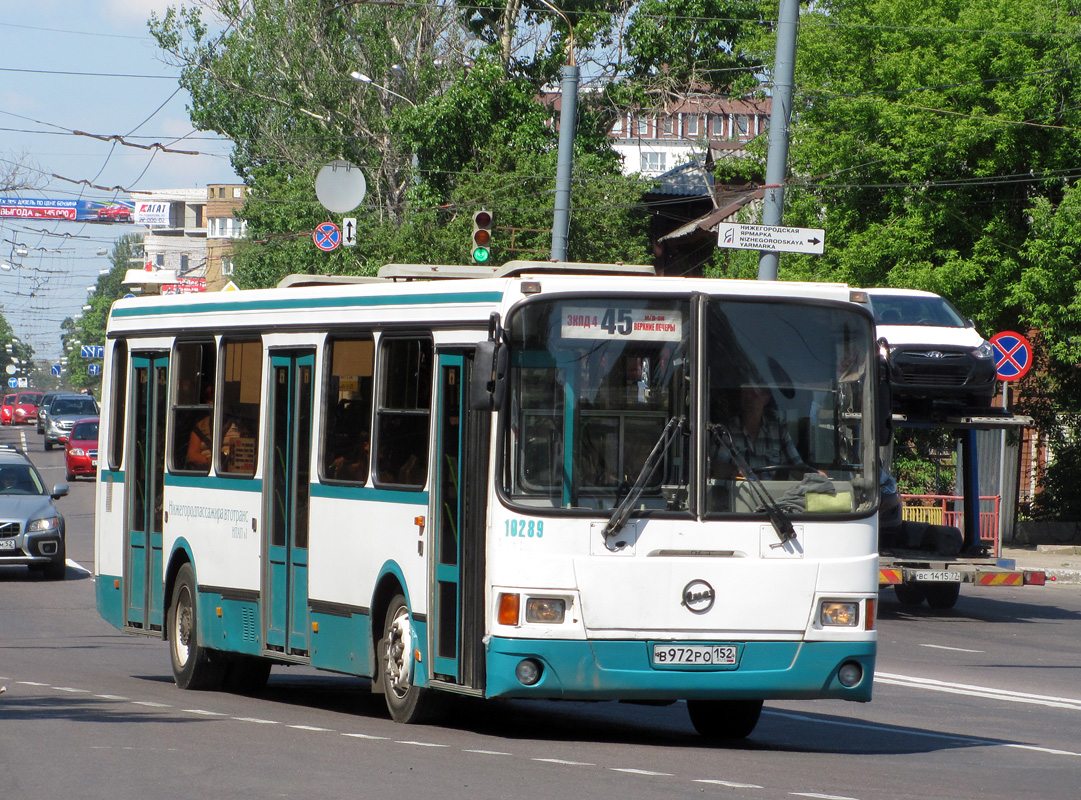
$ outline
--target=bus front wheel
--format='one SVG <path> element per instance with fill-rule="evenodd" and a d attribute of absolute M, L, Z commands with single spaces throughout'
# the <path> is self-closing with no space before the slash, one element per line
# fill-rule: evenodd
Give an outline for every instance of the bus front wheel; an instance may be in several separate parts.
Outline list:
<path fill-rule="evenodd" d="M 182 689 L 211 689 L 220 688 L 224 664 L 212 658 L 212 651 L 199 645 L 196 606 L 196 586 L 191 564 L 184 564 L 178 572 L 169 609 L 168 630 L 172 668 L 176 685 Z"/>
<path fill-rule="evenodd" d="M 705 738 L 720 740 L 730 740 L 746 738 L 753 731 L 759 719 L 763 705 L 763 700 L 687 700 L 688 711 L 692 723 L 697 732 Z"/>
<path fill-rule="evenodd" d="M 403 723 L 419 723 L 429 720 L 435 715 L 438 698 L 434 697 L 432 691 L 414 685 L 414 673 L 416 666 L 415 651 L 418 644 L 414 640 L 408 605 L 403 595 L 394 596 L 387 608 L 382 636 L 377 646 L 380 663 L 380 677 L 387 707 L 393 720 Z"/>

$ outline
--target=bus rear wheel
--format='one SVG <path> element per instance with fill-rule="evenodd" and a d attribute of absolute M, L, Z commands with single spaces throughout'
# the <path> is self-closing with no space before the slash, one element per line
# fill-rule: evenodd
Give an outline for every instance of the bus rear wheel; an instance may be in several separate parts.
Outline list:
<path fill-rule="evenodd" d="M 387 608 L 383 629 L 383 635 L 377 646 L 381 683 L 390 717 L 395 721 L 408 724 L 419 723 L 432 719 L 437 714 L 438 700 L 431 691 L 414 685 L 414 674 L 416 663 L 414 653 L 416 646 L 413 635 L 409 609 L 404 596 L 399 594 L 393 598 Z"/>
<path fill-rule="evenodd" d="M 196 586 L 191 564 L 184 564 L 177 574 L 168 616 L 168 629 L 172 670 L 176 684 L 181 689 L 216 689 L 221 687 L 224 664 L 221 659 L 212 659 L 212 651 L 199 645 L 196 603 Z"/>
<path fill-rule="evenodd" d="M 709 739 L 722 740 L 732 740 L 746 738 L 754 729 L 759 719 L 763 706 L 763 700 L 687 700 L 688 711 L 692 723 L 699 734 Z"/>

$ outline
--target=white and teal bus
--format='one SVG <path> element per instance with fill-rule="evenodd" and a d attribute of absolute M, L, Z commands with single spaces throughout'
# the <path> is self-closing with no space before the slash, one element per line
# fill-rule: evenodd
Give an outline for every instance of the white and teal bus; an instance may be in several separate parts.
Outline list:
<path fill-rule="evenodd" d="M 746 737 L 757 722 L 764 699 L 870 699 L 876 650 L 878 442 L 886 429 L 872 319 L 858 293 L 844 285 L 667 278 L 627 266 L 512 262 L 500 268 L 393 265 L 363 280 L 292 279 L 273 289 L 119 300 L 111 311 L 105 350 L 96 513 L 97 602 L 101 615 L 120 630 L 167 639 L 177 686 L 258 691 L 275 665 L 300 665 L 369 678 L 395 720 L 428 719 L 449 693 L 483 697 L 686 702 L 694 727 L 711 737 Z M 748 394 L 757 394 L 758 422 L 743 418 Z"/>

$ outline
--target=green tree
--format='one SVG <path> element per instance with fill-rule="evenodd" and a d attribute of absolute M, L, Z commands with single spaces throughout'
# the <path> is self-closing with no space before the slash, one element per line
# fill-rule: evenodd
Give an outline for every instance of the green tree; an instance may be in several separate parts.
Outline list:
<path fill-rule="evenodd" d="M 1057 207 L 1081 140 L 1081 97 L 1074 67 L 1081 53 L 1078 2 L 974 0 L 831 0 L 802 15 L 797 64 L 799 99 L 793 131 L 789 222 L 827 228 L 827 253 L 819 258 L 790 258 L 786 276 L 846 280 L 858 285 L 893 285 L 927 289 L 947 295 L 987 331 L 1014 325 L 1024 318 L 1015 290 L 1026 270 L 1031 210 L 1040 200 Z"/>

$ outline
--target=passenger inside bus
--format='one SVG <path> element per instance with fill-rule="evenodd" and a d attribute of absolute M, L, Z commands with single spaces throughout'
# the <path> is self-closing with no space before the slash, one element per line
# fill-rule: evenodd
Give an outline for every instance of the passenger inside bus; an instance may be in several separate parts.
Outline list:
<path fill-rule="evenodd" d="M 204 390 L 204 403 L 210 407 L 203 415 L 198 417 L 193 424 L 188 443 L 186 466 L 191 469 L 209 470 L 212 450 L 213 426 L 213 385 L 207 385 Z"/>

